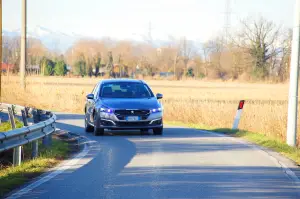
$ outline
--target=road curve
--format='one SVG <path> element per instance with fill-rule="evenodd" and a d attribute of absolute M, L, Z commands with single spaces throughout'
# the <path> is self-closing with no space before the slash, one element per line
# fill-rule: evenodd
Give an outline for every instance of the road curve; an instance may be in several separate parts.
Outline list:
<path fill-rule="evenodd" d="M 62 198 L 85 198 L 89 199 L 96 198 L 114 199 L 129 198 L 143 199 L 152 198 L 172 198 L 176 199 L 183 198 L 220 198 L 224 199 L 259 198 L 282 198 L 286 199 L 293 198 L 300 198 L 299 191 L 294 183 L 283 171 L 266 153 L 235 141 L 236 140 L 192 129 L 182 128 L 166 127 L 164 136 L 142 135 L 132 132 L 118 132 L 116 136 L 109 135 L 102 137 L 96 137 L 83 131 L 83 115 L 63 114 L 58 114 L 58 128 L 65 129 L 87 136 L 91 140 L 95 141 L 86 156 L 78 161 L 76 165 L 21 196 L 21 198 L 53 198 L 57 199 Z"/>

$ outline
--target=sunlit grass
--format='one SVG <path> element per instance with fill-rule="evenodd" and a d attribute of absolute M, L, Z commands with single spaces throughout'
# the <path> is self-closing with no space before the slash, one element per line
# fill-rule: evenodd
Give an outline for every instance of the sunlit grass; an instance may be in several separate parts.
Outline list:
<path fill-rule="evenodd" d="M 34 177 L 38 176 L 46 170 L 54 166 L 59 163 L 62 159 L 67 157 L 69 150 L 68 144 L 62 141 L 58 140 L 53 140 L 51 148 L 44 148 L 41 144 L 39 148 L 40 152 L 39 157 L 33 160 L 28 160 L 22 163 L 20 166 L 14 167 L 11 166 L 0 170 L 0 197 L 28 181 Z M 27 144 L 27 149 L 29 146 Z"/>
<path fill-rule="evenodd" d="M 220 128 L 231 128 L 239 101 L 242 99 L 246 101 L 239 127 L 254 132 L 262 132 L 268 136 L 272 136 L 284 141 L 286 137 L 288 84 L 258 84 L 227 82 L 180 81 L 152 80 L 147 81 L 155 93 L 163 93 L 164 95 L 162 102 L 164 106 L 164 119 L 171 121 L 179 121 L 186 123 L 202 124 L 208 126 L 212 126 Z M 6 77 L 3 81 L 3 91 L 4 95 L 3 99 L 7 102 L 36 107 L 56 111 L 79 113 L 83 113 L 86 95 L 92 91 L 96 82 L 100 81 L 100 78 L 69 78 L 47 77 L 27 77 L 27 89 L 24 93 L 20 88 L 18 82 L 18 77 L 10 77 L 9 82 Z"/>
<path fill-rule="evenodd" d="M 0 125 L 0 132 L 5 132 L 13 129 L 12 128 L 12 127 L 10 122 L 2 122 Z M 16 124 L 16 128 L 20 128 L 23 127 L 23 123 L 16 119 L 15 120 Z"/>

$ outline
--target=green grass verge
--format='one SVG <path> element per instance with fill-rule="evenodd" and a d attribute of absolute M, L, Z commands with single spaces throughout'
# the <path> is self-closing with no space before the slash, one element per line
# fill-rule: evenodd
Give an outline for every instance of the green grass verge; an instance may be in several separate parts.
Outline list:
<path fill-rule="evenodd" d="M 10 122 L 2 122 L 0 125 L 0 132 L 5 132 L 11 130 L 12 130 L 12 128 Z M 16 124 L 16 128 L 20 128 L 23 127 L 23 123 L 16 119 L 15 120 Z"/>
<path fill-rule="evenodd" d="M 265 134 L 246 131 L 244 130 L 234 130 L 226 128 L 215 128 L 200 124 L 187 124 L 180 122 L 165 122 L 166 124 L 180 126 L 193 128 L 211 131 L 225 134 L 233 137 L 237 137 L 242 138 L 256 144 L 267 148 L 277 152 L 289 158 L 295 162 L 299 165 L 300 165 L 300 150 L 299 148 L 291 147 L 284 142 L 280 140 L 273 137 L 266 136 Z"/>
<path fill-rule="evenodd" d="M 53 139 L 51 147 L 47 149 L 40 145 L 39 146 L 39 157 L 33 160 L 25 160 L 20 166 L 14 167 L 8 167 L 0 170 L 0 197 L 2 197 L 9 192 L 14 189 L 27 182 L 31 179 L 39 175 L 55 165 L 68 156 L 69 152 L 69 148 L 68 143 L 64 142 L 60 140 Z M 30 151 L 30 144 L 24 147 L 25 155 L 26 151 Z"/>

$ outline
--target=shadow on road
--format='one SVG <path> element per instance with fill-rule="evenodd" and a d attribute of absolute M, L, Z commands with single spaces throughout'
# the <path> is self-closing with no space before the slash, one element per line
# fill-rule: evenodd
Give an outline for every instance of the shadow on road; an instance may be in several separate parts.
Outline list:
<path fill-rule="evenodd" d="M 150 133 L 141 135 L 139 131 L 115 131 L 112 136 L 110 132 L 103 136 L 96 137 L 89 133 L 85 133 L 83 127 L 83 115 L 73 115 L 57 114 L 58 118 L 57 127 L 83 135 L 96 142 L 92 146 L 87 156 L 77 163 L 78 168 L 71 169 L 43 185 L 37 190 L 29 194 L 27 198 L 137 198 L 222 198 L 226 199 L 243 198 L 299 198 L 297 187 L 283 173 L 281 168 L 276 167 L 262 159 L 257 158 L 258 154 L 250 147 L 228 139 L 198 130 L 186 128 L 178 128 L 166 127 L 163 136 L 155 136 Z"/>
<path fill-rule="evenodd" d="M 59 121 L 68 120 L 84 120 L 84 115 L 82 114 L 69 114 L 55 113 L 58 118 Z"/>
<path fill-rule="evenodd" d="M 151 195 L 143 198 L 227 198 L 225 199 L 242 198 L 299 198 L 297 187 L 291 183 L 286 183 L 287 181 L 284 175 L 277 175 L 281 173 L 280 168 L 270 167 L 222 166 L 163 166 L 155 169 L 148 167 L 140 167 L 128 168 L 122 172 L 116 182 L 107 186 L 107 188 L 112 189 L 116 193 L 127 193 L 128 195 L 133 194 L 133 190 L 142 190 L 136 196 L 142 196 L 143 191 L 146 192 L 151 187 L 152 192 L 147 192 Z"/>

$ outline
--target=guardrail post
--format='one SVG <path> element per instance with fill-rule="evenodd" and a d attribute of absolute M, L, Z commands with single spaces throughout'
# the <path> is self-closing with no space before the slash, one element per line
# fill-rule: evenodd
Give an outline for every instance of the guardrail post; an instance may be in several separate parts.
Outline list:
<path fill-rule="evenodd" d="M 15 166 L 19 166 L 21 163 L 21 148 L 22 150 L 21 146 L 20 146 L 13 148 L 13 165 Z M 13 129 L 17 128 L 16 127 L 15 123 L 14 114 L 12 108 L 8 107 L 9 117 L 12 128 Z"/>
<path fill-rule="evenodd" d="M 37 109 L 33 109 L 32 113 L 33 115 L 34 123 L 40 123 L 38 122 L 42 121 L 41 112 L 41 110 Z M 49 145 L 49 136 L 46 136 L 42 138 L 42 144 L 46 147 L 50 146 Z"/>
<path fill-rule="evenodd" d="M 33 109 L 32 112 L 34 123 L 38 123 L 40 120 L 40 119 L 37 109 Z"/>
<path fill-rule="evenodd" d="M 28 123 L 25 110 L 21 110 L 22 118 L 24 126 L 28 126 Z"/>
<path fill-rule="evenodd" d="M 48 143 L 50 147 L 52 144 L 52 134 L 50 134 L 46 137 L 48 137 Z M 46 119 L 45 120 L 49 119 L 50 118 L 49 115 L 48 116 L 46 111 L 45 116 Z"/>
<path fill-rule="evenodd" d="M 38 140 L 36 140 L 32 142 L 32 155 L 31 153 L 32 157 L 31 155 L 32 159 L 37 158 L 38 154 Z"/>
<path fill-rule="evenodd" d="M 30 108 L 29 107 L 25 107 L 25 114 L 27 118 L 31 117 L 29 115 L 29 110 Z"/>
<path fill-rule="evenodd" d="M 38 155 L 38 140 L 36 140 L 32 142 L 32 157 L 33 159 L 37 157 Z M 32 109 L 32 112 L 34 123 L 39 123 L 40 119 L 39 114 L 37 109 Z"/>
<path fill-rule="evenodd" d="M 42 138 L 42 143 L 46 148 L 50 146 L 51 144 L 52 139 L 51 135 L 48 135 Z M 42 114 L 43 114 L 43 111 L 38 109 L 36 110 L 37 114 L 37 118 L 38 122 L 40 122 L 44 120 L 44 118 Z"/>
<path fill-rule="evenodd" d="M 49 119 L 47 112 L 48 111 L 41 111 L 41 120 L 43 121 Z M 47 143 L 46 147 L 47 147 L 51 146 L 52 142 L 52 135 L 50 134 L 46 136 L 45 139 L 47 139 L 47 142 L 46 145 Z"/>
<path fill-rule="evenodd" d="M 36 158 L 38 155 L 38 140 L 36 140 L 32 142 L 32 153 L 31 155 L 32 159 Z M 28 120 L 27 122 L 28 112 L 26 114 L 26 107 L 25 110 L 21 110 L 23 122 L 24 124 L 24 126 L 28 126 Z"/>

